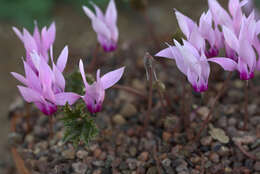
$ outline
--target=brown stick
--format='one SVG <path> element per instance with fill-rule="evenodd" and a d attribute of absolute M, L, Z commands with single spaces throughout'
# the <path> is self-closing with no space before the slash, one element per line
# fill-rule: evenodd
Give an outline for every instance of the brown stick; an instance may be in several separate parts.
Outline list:
<path fill-rule="evenodd" d="M 157 155 L 156 144 L 155 147 L 153 149 L 153 155 L 156 162 L 157 173 L 160 174 L 161 174 L 160 163 L 159 159 L 158 159 Z"/>
<path fill-rule="evenodd" d="M 243 130 L 247 130 L 248 128 L 249 115 L 248 114 L 248 81 L 246 81 L 246 83 L 244 87 L 245 95 L 244 111 L 245 112 L 244 115 L 244 123 Z"/>
<path fill-rule="evenodd" d="M 149 91 L 147 103 L 148 107 L 146 114 L 146 117 L 144 121 L 144 129 L 146 130 L 148 126 L 148 124 L 150 120 L 151 111 L 152 107 L 152 96 L 153 92 L 152 94 L 153 90 L 152 92 L 153 88 L 153 83 L 152 68 L 151 67 L 147 68 L 147 69 L 149 76 Z"/>
<path fill-rule="evenodd" d="M 258 159 L 255 155 L 251 154 L 244 149 L 240 143 L 236 142 L 235 143 L 241 152 L 247 157 L 253 160 L 259 161 L 260 159 Z"/>
<path fill-rule="evenodd" d="M 93 55 L 91 62 L 89 65 L 88 71 L 89 73 L 93 72 L 97 64 L 97 54 L 99 50 L 99 44 L 97 44 L 95 49 Z"/>
<path fill-rule="evenodd" d="M 142 98 L 147 99 L 147 97 L 148 96 L 144 95 L 144 93 L 137 90 L 133 88 L 127 86 L 119 85 L 114 85 L 113 88 L 114 88 L 126 91 L 130 93 L 138 96 Z"/>
<path fill-rule="evenodd" d="M 203 122 L 203 124 L 199 131 L 199 132 L 195 138 L 195 141 L 198 141 L 201 135 L 201 134 L 206 127 L 207 127 L 209 122 L 210 122 L 211 118 L 211 116 L 214 110 L 219 99 L 225 91 L 226 86 L 227 86 L 230 79 L 231 79 L 232 73 L 233 72 L 229 72 L 228 76 L 223 85 L 219 91 L 217 95 L 214 100 L 214 102 L 211 108 L 209 113 L 208 114 L 206 118 Z"/>

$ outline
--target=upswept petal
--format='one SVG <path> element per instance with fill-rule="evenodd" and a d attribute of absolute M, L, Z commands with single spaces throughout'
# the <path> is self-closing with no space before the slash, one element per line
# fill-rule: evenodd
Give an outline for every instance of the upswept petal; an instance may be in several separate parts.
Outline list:
<path fill-rule="evenodd" d="M 89 85 L 86 80 L 86 74 L 85 76 L 84 66 L 82 61 L 80 58 L 79 67 L 80 71 L 85 87 L 86 87 L 90 86 Z"/>
<path fill-rule="evenodd" d="M 214 19 L 214 21 L 216 24 L 217 25 L 225 25 L 229 27 L 232 27 L 232 20 L 228 13 L 227 12 L 217 1 L 218 0 L 208 0 L 209 8 Z"/>
<path fill-rule="evenodd" d="M 97 17 L 95 15 L 88 7 L 84 6 L 82 7 L 86 15 L 92 20 Z"/>
<path fill-rule="evenodd" d="M 156 54 L 155 55 L 155 56 L 160 57 L 168 58 L 171 59 L 175 59 L 173 55 L 169 44 L 169 47 L 162 50 Z"/>
<path fill-rule="evenodd" d="M 197 27 L 197 24 L 192 20 L 188 17 L 184 15 L 180 12 L 176 10 L 175 12 L 178 23 L 180 28 L 188 40 L 189 38 L 191 33 L 193 29 Z"/>
<path fill-rule="evenodd" d="M 56 34 L 56 27 L 54 21 L 47 30 L 45 26 L 42 30 L 42 42 L 43 50 L 47 51 L 54 42 Z"/>
<path fill-rule="evenodd" d="M 22 84 L 27 85 L 27 81 L 24 76 L 21 75 L 15 72 L 11 72 L 11 73 L 13 76 L 15 78 L 22 83 Z"/>
<path fill-rule="evenodd" d="M 55 104 L 62 106 L 66 104 L 67 102 L 70 105 L 74 104 L 80 97 L 81 96 L 75 93 L 69 92 L 61 92 L 63 93 L 59 93 L 55 95 Z"/>
<path fill-rule="evenodd" d="M 226 26 L 222 26 L 224 36 L 225 40 L 229 47 L 236 51 L 237 52 L 239 52 L 239 43 L 238 39 L 234 33 L 235 32 L 233 32 L 228 28 Z"/>
<path fill-rule="evenodd" d="M 249 67 L 250 71 L 253 71 L 255 67 L 256 63 L 256 55 L 254 50 L 250 43 L 246 40 L 242 40 L 240 41 L 240 45 L 241 49 L 240 47 L 238 54 L 239 52 L 239 56 L 242 61 L 243 59 L 243 62 L 247 63 L 247 64 Z"/>
<path fill-rule="evenodd" d="M 23 36 L 21 32 L 20 33 L 20 29 L 19 31 L 16 27 L 12 27 L 13 30 L 20 40 L 23 42 Z"/>
<path fill-rule="evenodd" d="M 26 85 L 31 88 L 39 92 L 41 91 L 41 84 L 39 83 L 39 79 L 38 77 L 28 64 L 24 61 L 23 64 L 24 62 L 24 66 L 26 81 L 27 81 Z"/>
<path fill-rule="evenodd" d="M 68 46 L 65 46 L 61 53 L 60 54 L 57 61 L 57 67 L 61 73 L 62 72 L 63 72 L 66 66 L 67 61 L 68 57 Z"/>
<path fill-rule="evenodd" d="M 117 69 L 108 73 L 107 73 L 101 77 L 101 81 L 104 89 L 107 89 L 111 87 L 120 80 L 124 72 L 125 67 L 124 67 Z"/>
<path fill-rule="evenodd" d="M 109 29 L 105 23 L 101 20 L 97 18 L 95 18 L 92 20 L 92 24 L 93 28 L 97 34 L 99 34 L 107 38 L 107 39 L 111 39 L 111 33 Z"/>
<path fill-rule="evenodd" d="M 43 102 L 44 100 L 40 93 L 39 93 L 36 91 L 30 88 L 25 87 L 21 86 L 17 86 L 21 94 L 26 101 L 30 103 L 33 102 Z"/>
<path fill-rule="evenodd" d="M 213 58 L 207 59 L 208 61 L 213 62 L 218 64 L 226 71 L 233 71 L 237 69 L 237 63 L 233 60 L 229 58 L 221 57 L 217 57 Z"/>
<path fill-rule="evenodd" d="M 107 24 L 112 26 L 116 25 L 117 19 L 117 11 L 116 6 L 114 0 L 110 0 L 110 1 L 107 8 L 105 15 L 105 17 Z"/>

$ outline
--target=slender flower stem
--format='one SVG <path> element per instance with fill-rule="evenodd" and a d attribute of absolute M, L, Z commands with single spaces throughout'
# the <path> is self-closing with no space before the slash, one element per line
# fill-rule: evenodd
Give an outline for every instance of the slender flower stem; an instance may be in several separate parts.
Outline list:
<path fill-rule="evenodd" d="M 244 111 L 245 112 L 244 115 L 245 113 L 244 118 L 244 123 L 243 130 L 247 130 L 248 128 L 249 115 L 248 114 L 248 81 L 246 81 L 244 88 L 245 92 L 245 96 Z"/>
<path fill-rule="evenodd" d="M 160 98 L 160 102 L 163 108 L 164 114 L 165 112 L 165 108 L 166 110 L 167 106 L 164 101 L 163 98 L 163 94 L 159 89 L 158 92 Z"/>
<path fill-rule="evenodd" d="M 53 119 L 54 115 L 48 116 L 49 118 L 49 129 L 50 135 L 49 133 L 50 137 L 49 135 L 50 139 L 52 139 L 54 135 L 54 128 L 53 123 L 54 125 L 54 120 Z"/>
<path fill-rule="evenodd" d="M 97 44 L 95 50 L 94 50 L 92 59 L 88 69 L 88 72 L 91 72 L 89 73 L 93 72 L 96 66 L 98 61 L 97 60 L 97 56 L 100 46 L 99 48 L 99 44 Z"/>
<path fill-rule="evenodd" d="M 208 124 L 210 121 L 211 120 L 211 116 L 214 110 L 219 99 L 223 94 L 224 93 L 229 81 L 230 81 L 232 74 L 232 72 L 229 72 L 228 76 L 224 83 L 222 87 L 219 91 L 217 95 L 214 100 L 214 102 L 211 108 L 209 113 L 208 114 L 206 118 L 203 122 L 203 124 L 199 131 L 199 132 L 195 138 L 195 141 L 198 141 L 203 131 L 208 125 Z"/>
<path fill-rule="evenodd" d="M 25 106 L 26 110 L 26 127 L 27 131 L 26 129 L 27 133 L 30 132 L 31 128 L 30 119 L 31 115 L 30 114 L 30 104 L 28 103 L 24 104 L 27 106 Z"/>
<path fill-rule="evenodd" d="M 146 116 L 144 122 L 144 129 L 146 130 L 148 126 L 148 124 L 150 120 L 151 111 L 152 107 L 152 103 L 153 87 L 153 83 L 152 68 L 151 67 L 147 68 L 147 69 L 149 76 L 149 91 L 147 103 L 148 107 L 146 114 Z"/>
<path fill-rule="evenodd" d="M 159 42 L 155 34 L 153 25 L 152 24 L 150 20 L 146 9 L 143 11 L 143 13 L 144 19 L 146 23 L 150 34 L 152 39 L 153 39 L 154 43 L 156 46 L 156 47 L 160 48 Z"/>
<path fill-rule="evenodd" d="M 127 86 L 119 85 L 114 85 L 113 88 L 114 88 L 126 91 L 130 93 L 138 96 L 144 99 L 147 99 L 147 97 L 144 93 L 137 90 L 133 88 Z"/>

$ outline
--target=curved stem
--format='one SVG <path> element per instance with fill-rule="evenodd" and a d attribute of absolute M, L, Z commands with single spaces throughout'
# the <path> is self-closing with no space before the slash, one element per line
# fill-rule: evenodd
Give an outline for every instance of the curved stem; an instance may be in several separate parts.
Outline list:
<path fill-rule="evenodd" d="M 147 103 L 148 106 L 146 114 L 146 117 L 144 121 L 144 129 L 146 130 L 148 126 L 148 124 L 150 120 L 151 111 L 152 107 L 152 97 L 153 83 L 152 68 L 150 67 L 146 70 L 148 70 L 149 78 L 149 91 Z"/>
<path fill-rule="evenodd" d="M 97 64 L 97 54 L 99 50 L 99 44 L 97 44 L 93 54 L 93 56 L 89 65 L 88 71 L 89 73 L 93 72 Z"/>
<path fill-rule="evenodd" d="M 244 123 L 243 130 L 247 130 L 248 128 L 249 115 L 248 114 L 248 82 L 247 80 L 244 88 L 245 94 L 244 112 L 245 112 L 244 115 L 245 113 L 244 118 Z"/>
<path fill-rule="evenodd" d="M 229 72 L 228 76 L 224 83 L 222 87 L 219 91 L 214 100 L 214 102 L 211 108 L 209 113 L 208 114 L 206 118 L 203 122 L 203 124 L 199 131 L 199 132 L 195 138 L 195 141 L 198 141 L 201 135 L 201 134 L 203 131 L 207 126 L 211 119 L 211 116 L 214 110 L 219 99 L 223 94 L 224 93 L 229 81 L 230 81 L 232 74 L 232 72 Z"/>

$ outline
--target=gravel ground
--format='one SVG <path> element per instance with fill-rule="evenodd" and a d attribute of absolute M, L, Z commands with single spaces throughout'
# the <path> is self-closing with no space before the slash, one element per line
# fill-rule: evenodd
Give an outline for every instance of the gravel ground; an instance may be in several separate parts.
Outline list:
<path fill-rule="evenodd" d="M 1 55 L 0 64 L 1 95 L 0 102 L 1 103 L 0 108 L 1 113 L 0 120 L 0 136 L 1 140 L 0 145 L 0 154 L 4 154 L 0 158 L 0 173 L 5 173 L 2 169 L 11 164 L 9 155 L 6 150 L 7 145 L 6 145 L 8 130 L 9 130 L 7 118 L 6 116 L 11 102 L 15 99 L 18 94 L 16 87 L 17 82 L 9 75 L 10 71 L 22 72 L 22 63 L 19 58 L 24 54 L 23 46 L 11 30 L 11 24 L 2 21 L 0 24 L 0 39 L 1 43 L 0 50 Z M 57 25 L 57 36 L 55 46 L 58 53 L 65 44 L 69 45 L 70 54 L 71 58 L 69 63 L 73 67 L 77 62 L 78 58 L 89 56 L 91 55 L 90 49 L 91 51 L 95 45 L 96 37 L 91 29 L 88 18 L 80 15 L 69 7 L 60 7 L 56 10 L 54 19 Z M 177 8 L 188 15 L 192 15 L 195 20 L 206 6 L 206 1 L 202 1 L 201 3 L 195 3 L 194 1 L 190 0 L 185 1 L 185 6 L 181 0 L 167 1 L 153 3 L 149 8 L 148 13 L 155 25 L 155 29 L 159 34 L 166 33 L 174 33 L 174 28 L 176 28 L 175 18 L 172 11 L 173 8 Z M 131 15 L 127 14 L 129 12 L 122 12 L 123 16 L 119 15 L 120 40 L 126 47 L 129 43 L 124 40 L 136 40 L 137 38 L 141 38 L 147 35 L 147 31 L 143 21 L 138 14 Z M 146 50 L 145 46 L 140 46 L 141 54 Z M 76 25 L 80 25 L 82 27 L 73 27 Z"/>

